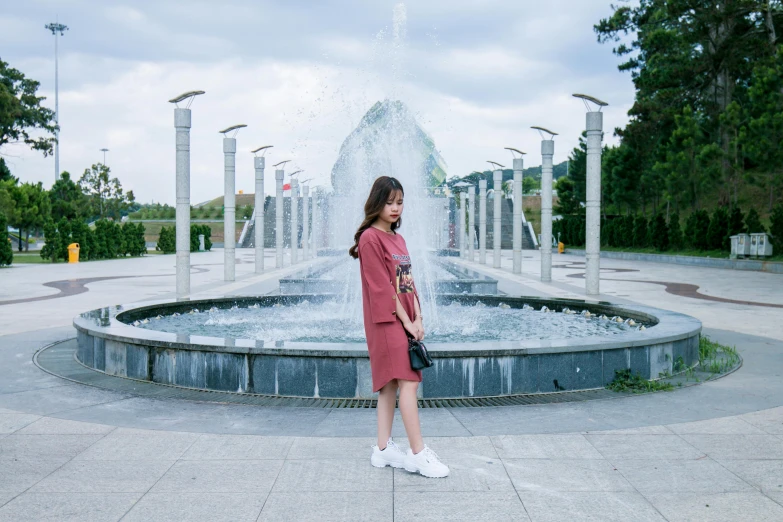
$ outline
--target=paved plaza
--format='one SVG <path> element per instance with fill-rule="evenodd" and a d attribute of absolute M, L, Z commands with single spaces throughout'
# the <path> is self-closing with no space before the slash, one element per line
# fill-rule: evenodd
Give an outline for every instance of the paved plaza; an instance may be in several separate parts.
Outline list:
<path fill-rule="evenodd" d="M 0 271 L 0 521 L 263 520 L 530 520 L 534 521 L 609 520 L 783 520 L 783 275 L 603 259 L 600 300 L 652 306 L 692 315 L 703 322 L 704 332 L 714 340 L 736 346 L 744 361 L 740 370 L 714 381 L 674 391 L 605 400 L 492 408 L 422 409 L 422 429 L 428 443 L 452 469 L 448 479 L 428 479 L 399 470 L 371 468 L 369 458 L 375 431 L 375 411 L 367 410 L 252 406 L 143 397 L 76 384 L 44 372 L 33 363 L 33 355 L 48 344 L 76 337 L 71 322 L 75 314 L 106 305 L 174 297 L 174 256 L 151 256 L 140 259 L 52 265 L 17 265 Z M 584 299 L 584 257 L 554 254 L 553 283 L 540 283 L 538 252 L 524 251 L 522 276 L 511 274 L 511 252 L 503 252 L 502 269 L 456 260 L 499 280 L 499 290 L 511 295 L 544 296 Z M 223 251 L 193 254 L 193 298 L 275 292 L 279 278 L 303 269 L 304 263 L 255 276 L 252 250 L 238 249 L 237 281 L 223 283 Z M 393 428 L 398 444 L 408 447 L 399 415 Z M 274 252 L 266 255 L 266 267 L 274 267 Z"/>

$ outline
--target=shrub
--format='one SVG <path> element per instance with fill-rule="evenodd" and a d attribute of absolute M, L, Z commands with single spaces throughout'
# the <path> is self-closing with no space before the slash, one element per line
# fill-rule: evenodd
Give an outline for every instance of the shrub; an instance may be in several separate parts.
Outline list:
<path fill-rule="evenodd" d="M 155 250 L 161 251 L 165 254 L 170 254 L 176 252 L 176 238 L 175 227 L 162 227 L 160 233 L 159 239 Z"/>
<path fill-rule="evenodd" d="M 648 241 L 648 224 L 647 219 L 643 215 L 635 216 L 633 227 L 633 247 L 645 247 L 649 246 Z"/>
<path fill-rule="evenodd" d="M 678 249 L 683 247 L 683 237 L 680 222 L 679 214 L 675 212 L 670 215 L 668 226 L 669 236 L 669 244 L 672 249 Z"/>
<path fill-rule="evenodd" d="M 650 229 L 650 243 L 657 251 L 665 251 L 669 246 L 669 232 L 667 223 L 662 213 L 658 213 L 653 220 Z"/>
<path fill-rule="evenodd" d="M 691 214 L 686 222 L 685 233 L 685 241 L 688 246 L 698 250 L 706 250 L 708 247 L 707 239 L 710 221 L 708 213 L 702 209 Z"/>
<path fill-rule="evenodd" d="M 122 225 L 122 233 L 124 241 L 124 249 L 122 255 L 141 256 L 147 253 L 146 245 L 144 237 L 145 229 L 142 223 L 136 224 L 127 222 Z"/>
<path fill-rule="evenodd" d="M 13 261 L 13 249 L 8 236 L 7 227 L 7 220 L 5 215 L 0 211 L 0 266 L 11 265 Z"/>
<path fill-rule="evenodd" d="M 729 214 L 725 207 L 719 206 L 714 211 L 710 221 L 707 236 L 707 248 L 710 250 L 723 250 L 730 248 L 729 231 Z"/>
<path fill-rule="evenodd" d="M 199 241 L 198 236 L 203 234 L 205 238 L 205 250 L 207 251 L 211 250 L 212 243 L 210 239 L 211 235 L 211 228 L 206 224 L 201 225 L 195 224 L 191 224 L 190 245 L 190 252 L 197 252 L 199 249 Z"/>
<path fill-rule="evenodd" d="M 745 218 L 744 214 L 740 208 L 735 206 L 731 211 L 729 217 L 729 230 L 728 232 L 729 236 L 736 235 L 741 233 L 746 232 L 744 222 Z"/>
<path fill-rule="evenodd" d="M 778 250 L 778 254 L 782 253 L 783 247 L 783 203 L 779 203 L 774 208 L 770 218 L 771 223 L 769 232 L 772 236 L 772 245 Z M 0 231 L 0 240 L 2 240 L 2 231 Z"/>
<path fill-rule="evenodd" d="M 745 219 L 745 223 L 746 229 L 748 233 L 759 233 L 766 232 L 765 227 L 761 223 L 758 213 L 755 209 L 751 209 L 748 213 Z"/>

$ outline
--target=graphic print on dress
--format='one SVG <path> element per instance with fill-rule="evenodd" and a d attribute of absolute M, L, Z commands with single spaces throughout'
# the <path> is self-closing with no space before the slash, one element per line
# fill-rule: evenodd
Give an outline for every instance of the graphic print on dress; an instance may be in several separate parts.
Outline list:
<path fill-rule="evenodd" d="M 400 262 L 396 267 L 396 279 L 397 293 L 409 293 L 414 292 L 414 287 L 412 271 L 412 266 L 410 262 L 410 255 L 405 255 L 393 254 L 392 258 Z"/>

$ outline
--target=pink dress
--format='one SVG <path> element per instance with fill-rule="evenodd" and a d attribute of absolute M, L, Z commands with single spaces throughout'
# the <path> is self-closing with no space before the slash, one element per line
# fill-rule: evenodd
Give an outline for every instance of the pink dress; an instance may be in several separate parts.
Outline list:
<path fill-rule="evenodd" d="M 411 320 L 415 317 L 415 306 L 414 301 L 418 296 L 413 280 L 410 257 L 403 237 L 399 234 L 387 233 L 371 226 L 361 234 L 358 247 L 362 284 L 364 323 L 372 374 L 373 388 L 375 393 L 392 380 L 397 379 L 421 382 L 421 372 L 412 369 L 410 365 L 407 336 L 401 322 L 396 317 L 396 300 L 399 299 L 403 307 Z"/>

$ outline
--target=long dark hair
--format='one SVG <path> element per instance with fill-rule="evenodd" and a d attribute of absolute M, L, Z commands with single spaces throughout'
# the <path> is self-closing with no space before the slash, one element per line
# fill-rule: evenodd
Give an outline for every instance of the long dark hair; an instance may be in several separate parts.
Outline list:
<path fill-rule="evenodd" d="M 358 258 L 358 246 L 361 235 L 367 229 L 376 221 L 383 210 L 392 193 L 398 191 L 404 196 L 404 191 L 400 182 L 395 178 L 387 176 L 381 176 L 376 179 L 372 187 L 369 195 L 364 207 L 365 217 L 354 237 L 355 243 L 348 251 L 350 256 L 354 258 Z M 392 232 L 401 226 L 401 217 L 390 225 Z"/>

